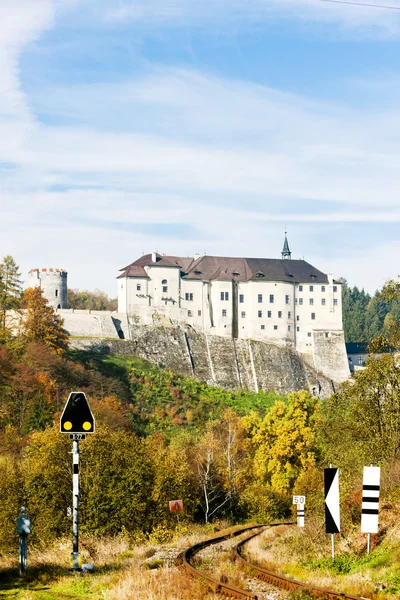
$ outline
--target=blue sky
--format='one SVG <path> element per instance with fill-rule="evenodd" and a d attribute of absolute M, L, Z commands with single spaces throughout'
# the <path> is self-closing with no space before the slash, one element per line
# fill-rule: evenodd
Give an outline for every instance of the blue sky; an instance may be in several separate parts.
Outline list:
<path fill-rule="evenodd" d="M 115 296 L 117 270 L 151 250 L 184 256 L 198 253 L 279 258 L 286 226 L 294 259 L 303 257 L 320 269 L 373 292 L 389 278 L 399 275 L 400 229 L 400 12 L 305 0 L 3 0 L 0 13 L 0 254 L 13 254 L 25 275 L 31 267 L 60 267 L 68 270 L 70 288 L 102 289 Z M 389 4 L 400 8 L 400 0 L 392 0 Z"/>

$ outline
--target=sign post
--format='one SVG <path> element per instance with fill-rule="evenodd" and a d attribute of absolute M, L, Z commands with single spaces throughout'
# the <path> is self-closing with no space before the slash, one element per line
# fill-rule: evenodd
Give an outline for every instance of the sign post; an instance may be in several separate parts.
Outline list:
<path fill-rule="evenodd" d="M 300 496 L 293 496 L 293 504 L 297 504 L 297 523 L 298 527 L 304 527 L 305 523 L 305 505 L 306 497 L 304 496 L 298 495 Z"/>
<path fill-rule="evenodd" d="M 178 531 L 179 535 L 180 533 L 179 512 L 182 512 L 184 507 L 183 504 L 183 500 L 172 500 L 174 501 L 169 501 L 169 509 L 171 513 L 176 513 L 177 517 Z"/>
<path fill-rule="evenodd" d="M 81 571 L 79 548 L 79 440 L 85 440 L 87 433 L 94 433 L 95 429 L 95 423 L 94 418 L 85 395 L 83 392 L 71 392 L 62 414 L 60 422 L 60 431 L 68 434 L 73 443 L 72 453 L 73 463 L 73 505 L 72 509 L 73 527 L 72 571 Z"/>
<path fill-rule="evenodd" d="M 27 566 L 27 538 L 31 531 L 30 528 L 30 519 L 26 514 L 26 510 L 24 506 L 20 510 L 20 515 L 17 521 L 17 531 L 19 535 L 20 539 L 20 564 L 19 571 L 20 575 L 26 574 Z"/>
<path fill-rule="evenodd" d="M 340 532 L 340 510 L 339 487 L 339 468 L 333 468 L 331 464 L 329 468 L 324 469 L 325 504 L 326 533 L 332 533 L 332 558 L 334 561 L 335 555 L 334 534 Z"/>
<path fill-rule="evenodd" d="M 371 466 L 363 468 L 363 483 L 361 521 L 361 532 L 367 533 L 367 553 L 370 554 L 370 539 L 371 533 L 377 533 L 378 531 L 379 500 L 380 492 L 380 467 Z"/>

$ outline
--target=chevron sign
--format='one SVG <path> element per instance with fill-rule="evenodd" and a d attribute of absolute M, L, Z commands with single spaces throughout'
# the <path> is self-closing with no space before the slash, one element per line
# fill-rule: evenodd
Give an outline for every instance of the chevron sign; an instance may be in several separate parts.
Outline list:
<path fill-rule="evenodd" d="M 340 532 L 340 515 L 339 492 L 339 468 L 326 468 L 324 471 L 325 497 L 325 509 L 326 533 L 330 533 L 332 534 Z"/>
<path fill-rule="evenodd" d="M 368 533 L 378 533 L 378 527 L 379 502 L 380 486 L 380 467 L 368 466 L 370 467 L 364 467 L 362 501 L 361 528 L 361 532 Z"/>

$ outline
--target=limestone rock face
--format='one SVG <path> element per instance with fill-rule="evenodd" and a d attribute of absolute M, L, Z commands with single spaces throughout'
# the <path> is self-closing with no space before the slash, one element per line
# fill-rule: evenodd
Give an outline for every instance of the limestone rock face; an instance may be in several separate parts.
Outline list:
<path fill-rule="evenodd" d="M 344 368 L 345 352 L 343 339 L 330 340 L 321 335 L 314 357 L 304 358 L 292 349 L 265 342 L 230 338 L 208 335 L 187 325 L 162 326 L 136 325 L 131 323 L 125 339 L 71 338 L 70 345 L 75 348 L 88 349 L 120 355 L 132 355 L 140 357 L 160 366 L 197 379 L 211 385 L 220 386 L 231 390 L 244 389 L 252 391 L 274 391 L 284 394 L 304 389 L 323 398 L 330 396 L 338 384 L 347 378 L 349 372 Z"/>

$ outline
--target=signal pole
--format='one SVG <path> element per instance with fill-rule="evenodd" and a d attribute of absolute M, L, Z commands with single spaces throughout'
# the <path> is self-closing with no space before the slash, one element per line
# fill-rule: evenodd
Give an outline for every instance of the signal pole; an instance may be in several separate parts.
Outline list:
<path fill-rule="evenodd" d="M 72 556 L 73 570 L 80 570 L 79 557 L 79 520 L 78 516 L 79 494 L 79 442 L 74 440 L 73 443 L 73 449 L 72 453 L 73 457 L 73 547 Z"/>

